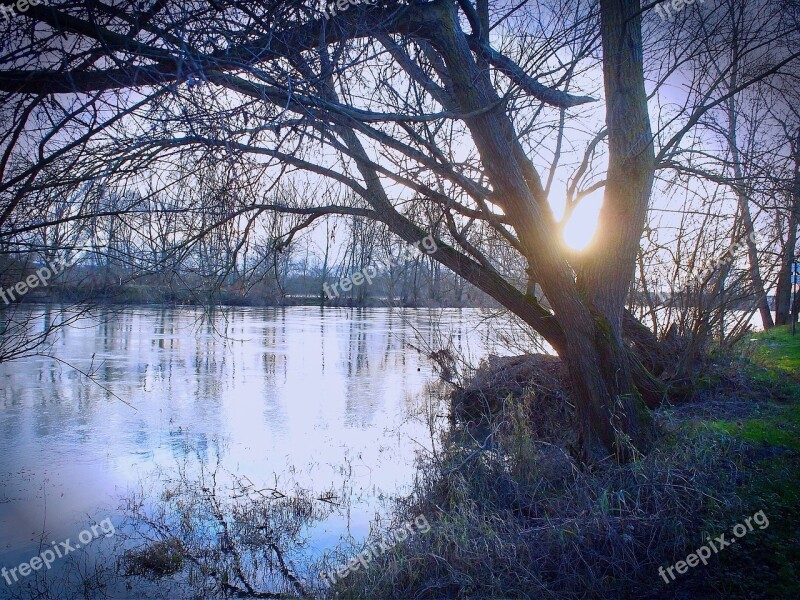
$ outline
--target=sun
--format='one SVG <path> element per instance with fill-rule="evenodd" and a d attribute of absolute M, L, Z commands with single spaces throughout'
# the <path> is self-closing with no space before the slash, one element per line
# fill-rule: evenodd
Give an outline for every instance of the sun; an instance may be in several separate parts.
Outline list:
<path fill-rule="evenodd" d="M 597 230 L 599 215 L 603 200 L 602 192 L 596 192 L 583 199 L 573 212 L 563 230 L 563 240 L 566 246 L 577 251 L 583 251 L 589 246 Z"/>

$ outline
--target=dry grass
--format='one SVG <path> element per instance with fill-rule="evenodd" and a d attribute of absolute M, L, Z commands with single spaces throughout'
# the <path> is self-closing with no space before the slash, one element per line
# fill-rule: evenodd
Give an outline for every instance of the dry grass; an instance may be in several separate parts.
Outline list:
<path fill-rule="evenodd" d="M 337 598 L 554 598 L 659 597 L 665 590 L 657 566 L 671 564 L 702 538 L 704 527 L 714 515 L 735 512 L 741 502 L 736 493 L 742 461 L 746 459 L 746 448 L 732 437 L 698 429 L 692 444 L 673 435 L 670 422 L 662 418 L 663 444 L 640 462 L 628 465 L 602 465 L 591 471 L 581 470 L 561 447 L 544 442 L 531 434 L 531 401 L 508 401 L 493 420 L 489 435 L 481 440 L 449 439 L 437 454 L 422 461 L 414 493 L 398 507 L 398 522 L 420 513 L 428 514 L 433 530 L 407 542 L 379 560 L 372 568 L 349 576 L 336 587 Z"/>
<path fill-rule="evenodd" d="M 174 574 L 180 571 L 184 563 L 184 553 L 180 541 L 176 537 L 162 541 L 157 541 L 143 549 L 124 552 L 123 561 L 127 577 L 132 575 L 155 578 L 159 578 Z"/>

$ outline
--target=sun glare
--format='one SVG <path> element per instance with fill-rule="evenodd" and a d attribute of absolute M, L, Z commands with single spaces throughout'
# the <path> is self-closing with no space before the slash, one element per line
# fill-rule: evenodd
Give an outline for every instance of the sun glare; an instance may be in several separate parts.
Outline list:
<path fill-rule="evenodd" d="M 590 195 L 581 202 L 572 214 L 569 220 L 565 225 L 563 233 L 564 243 L 572 249 L 580 251 L 586 249 L 591 242 L 597 228 L 600 209 L 602 205 L 602 192 Z"/>

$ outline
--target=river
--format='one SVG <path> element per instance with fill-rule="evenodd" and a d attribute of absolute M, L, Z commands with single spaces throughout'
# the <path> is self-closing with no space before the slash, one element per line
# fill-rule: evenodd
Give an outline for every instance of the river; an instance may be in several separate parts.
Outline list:
<path fill-rule="evenodd" d="M 448 337 L 456 349 L 478 359 L 495 348 L 479 309 L 323 309 L 312 307 L 226 309 L 208 313 L 200 308 L 119 308 L 59 330 L 50 351 L 57 359 L 39 355 L 0 364 L 0 449 L 0 566 L 12 567 L 38 554 L 42 544 L 74 537 L 92 523 L 108 518 L 121 524 L 120 503 L 136 491 L 150 486 L 156 496 L 160 475 L 176 470 L 190 456 L 202 461 L 218 461 L 226 471 L 248 478 L 257 489 L 302 487 L 316 494 L 335 489 L 348 497 L 348 510 L 336 512 L 312 534 L 312 552 L 322 552 L 344 537 L 365 538 L 375 513 L 385 509 L 383 499 L 406 492 L 413 477 L 415 453 L 431 449 L 431 433 L 426 417 L 426 383 L 436 378 L 430 361 L 416 349 Z M 57 318 L 49 307 L 35 307 L 33 328 Z"/>

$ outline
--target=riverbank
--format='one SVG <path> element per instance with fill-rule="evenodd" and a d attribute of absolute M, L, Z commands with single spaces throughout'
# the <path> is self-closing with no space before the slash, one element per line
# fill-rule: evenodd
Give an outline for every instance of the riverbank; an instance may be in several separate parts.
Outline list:
<path fill-rule="evenodd" d="M 244 307 L 267 308 L 305 306 L 356 308 L 496 308 L 496 303 L 484 297 L 455 301 L 451 300 L 435 301 L 430 298 L 367 296 L 362 298 L 342 297 L 328 298 L 318 294 L 246 294 L 224 291 L 210 293 L 206 290 L 180 289 L 173 290 L 152 286 L 130 286 L 123 289 L 101 293 L 91 290 L 60 287 L 32 291 L 26 295 L 24 302 L 0 302 L 0 309 L 28 304 L 69 304 L 125 306 L 162 306 L 172 308 L 199 306 L 210 308 L 229 307 Z"/>
<path fill-rule="evenodd" d="M 590 471 L 581 469 L 560 445 L 529 424 L 542 422 L 536 396 L 525 393 L 506 402 L 481 434 L 445 441 L 437 452 L 423 459 L 413 493 L 397 506 L 397 524 L 424 513 L 432 530 L 402 542 L 369 566 L 336 583 L 331 596 L 353 598 L 712 598 L 797 597 L 800 554 L 800 335 L 792 337 L 787 327 L 749 336 L 731 355 L 716 357 L 716 369 L 705 390 L 692 403 L 661 408 L 655 416 L 661 434 L 658 446 L 642 460 L 629 465 L 601 465 Z M 552 410 L 543 421 L 560 418 Z"/>

